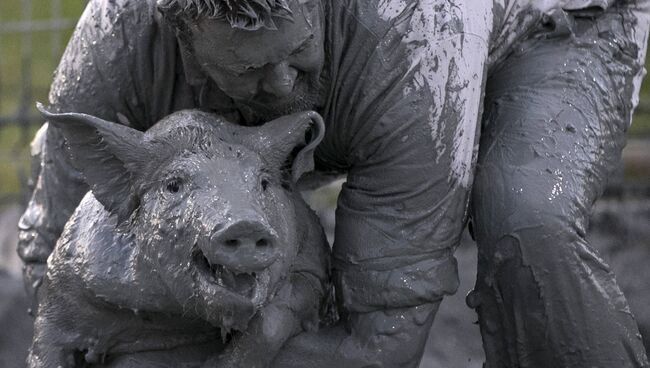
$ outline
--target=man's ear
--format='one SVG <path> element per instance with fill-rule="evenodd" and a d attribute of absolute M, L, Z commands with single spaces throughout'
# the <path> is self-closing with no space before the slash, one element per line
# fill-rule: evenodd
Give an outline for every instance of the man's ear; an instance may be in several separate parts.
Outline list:
<path fill-rule="evenodd" d="M 66 141 L 66 148 L 72 160 L 72 164 L 82 172 L 95 197 L 108 211 L 117 216 L 120 223 L 128 218 L 138 205 L 137 186 L 137 181 L 145 167 L 147 152 L 143 139 L 143 133 L 128 127 L 106 121 L 90 115 L 75 113 L 54 113 L 47 110 L 40 102 L 37 107 L 43 116 L 50 124 L 61 132 Z"/>
<path fill-rule="evenodd" d="M 314 111 L 306 111 L 281 117 L 265 124 L 258 131 L 259 136 L 254 144 L 258 145 L 258 151 L 267 162 L 276 167 L 283 167 L 286 162 L 291 164 L 291 180 L 295 184 L 303 174 L 314 169 L 314 153 L 315 149 L 324 137 L 325 127 L 322 117 Z"/>

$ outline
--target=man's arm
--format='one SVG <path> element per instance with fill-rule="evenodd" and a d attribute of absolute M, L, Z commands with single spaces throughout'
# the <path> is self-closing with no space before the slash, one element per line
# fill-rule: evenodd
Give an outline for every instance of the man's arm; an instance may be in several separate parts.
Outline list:
<path fill-rule="evenodd" d="M 387 9 L 377 6 L 381 18 L 393 23 L 393 27 L 379 44 L 373 54 L 377 59 L 374 65 L 363 64 L 362 86 L 353 88 L 348 97 L 342 89 L 338 100 L 355 102 L 350 115 L 336 115 L 330 130 L 331 147 L 349 147 L 346 157 L 350 170 L 338 202 L 333 264 L 338 298 L 345 316 L 338 325 L 314 334 L 302 334 L 291 340 L 273 364 L 278 367 L 415 367 L 419 364 L 430 327 L 443 296 L 455 292 L 457 286 L 456 263 L 452 255 L 463 229 L 475 160 L 488 46 L 492 24 L 492 4 L 487 2 L 429 0 L 416 2 L 388 2 Z"/>
<path fill-rule="evenodd" d="M 36 295 L 36 290 L 39 286 L 45 271 L 47 259 L 53 248 L 62 230 L 63 226 L 83 195 L 87 191 L 87 187 L 76 170 L 70 166 L 63 151 L 63 141 L 56 131 L 45 125 L 40 131 L 32 144 L 40 150 L 40 154 L 31 164 L 39 166 L 34 188 L 28 205 L 19 222 L 19 230 L 18 253 L 24 263 L 23 273 L 26 289 L 33 299 Z"/>
<path fill-rule="evenodd" d="M 134 3 L 130 6 L 123 0 L 113 2 L 94 0 L 89 3 L 81 18 L 58 67 L 50 90 L 49 101 L 53 108 L 62 111 L 87 113 L 117 122 L 126 120 L 118 118 L 118 114 L 125 116 L 129 121 L 139 123 L 138 128 L 145 128 L 150 121 L 147 117 L 147 105 L 143 96 L 151 91 L 151 77 L 141 71 L 151 57 L 146 55 L 157 48 L 151 47 L 154 31 L 150 2 Z M 18 252 L 24 263 L 24 276 L 27 289 L 33 296 L 42 278 L 47 260 L 66 222 L 88 189 L 81 175 L 74 167 L 64 149 L 64 139 L 55 127 L 45 125 L 34 145 L 40 151 L 37 173 L 31 198 L 25 212 L 19 221 L 19 234 Z"/>
<path fill-rule="evenodd" d="M 273 367 L 299 367 L 320 368 L 343 367 L 417 367 L 421 358 L 428 334 L 439 305 L 439 302 L 411 308 L 401 308 L 353 315 L 347 323 L 341 322 L 335 326 L 315 332 L 301 334 L 289 341 L 273 363 Z"/>

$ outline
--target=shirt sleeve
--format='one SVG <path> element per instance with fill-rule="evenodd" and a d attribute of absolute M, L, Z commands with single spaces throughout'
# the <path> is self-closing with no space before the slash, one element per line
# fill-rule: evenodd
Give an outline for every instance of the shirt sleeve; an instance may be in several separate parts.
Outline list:
<path fill-rule="evenodd" d="M 177 44 L 172 30 L 163 25 L 153 0 L 136 1 L 120 0 L 92 0 L 81 17 L 56 71 L 49 95 L 50 104 L 59 110 L 92 114 L 106 120 L 125 123 L 125 119 L 118 119 L 118 114 L 124 116 L 134 128 L 144 130 L 169 113 L 174 95 L 176 76 L 179 72 Z"/>
<path fill-rule="evenodd" d="M 565 4 L 561 7 L 566 10 L 571 11 L 599 11 L 601 12 L 605 10 L 614 3 L 614 0 L 567 0 Z"/>
<path fill-rule="evenodd" d="M 391 25 L 383 35 L 369 24 L 366 8 L 361 34 L 348 41 L 351 60 L 341 59 L 342 70 L 335 79 L 337 101 L 344 101 L 335 110 L 325 145 L 343 153 L 349 172 L 338 201 L 333 262 L 339 298 L 348 311 L 367 312 L 389 308 L 411 307 L 438 300 L 456 290 L 458 283 L 453 253 L 462 232 L 473 174 L 491 22 L 491 7 L 479 5 L 469 0 L 452 3 L 442 0 L 382 2 L 375 8 L 380 20 Z M 325 152 L 324 157 L 333 157 L 337 153 Z M 365 54 L 363 44 L 372 50 Z"/>
<path fill-rule="evenodd" d="M 134 128 L 145 129 L 162 114 L 166 115 L 173 85 L 165 81 L 175 79 L 173 56 L 175 48 L 172 34 L 158 26 L 153 1 L 112 1 L 94 0 L 89 3 L 81 17 L 56 71 L 49 95 L 50 107 L 58 111 L 88 113 L 110 121 L 132 124 Z M 52 249 L 70 215 L 88 189 L 81 175 L 73 166 L 64 150 L 64 138 L 54 126 L 48 126 L 41 141 L 40 171 L 28 206 L 20 222 L 19 254 L 25 263 L 45 263 Z M 161 56 L 161 60 L 154 60 L 156 55 Z"/>

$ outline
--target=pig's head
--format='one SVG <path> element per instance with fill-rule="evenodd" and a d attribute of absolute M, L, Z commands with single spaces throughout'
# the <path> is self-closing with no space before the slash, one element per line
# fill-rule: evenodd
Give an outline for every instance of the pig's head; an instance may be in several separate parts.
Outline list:
<path fill-rule="evenodd" d="M 292 189 L 300 175 L 313 167 L 313 150 L 323 137 L 324 124 L 316 112 L 304 112 L 280 118 L 259 127 L 243 127 L 228 123 L 217 116 L 195 110 L 181 111 L 168 116 L 145 133 L 88 115 L 72 113 L 60 114 L 50 113 L 39 106 L 45 118 L 62 132 L 74 163 L 83 173 L 97 200 L 126 228 L 136 236 L 140 262 L 151 268 L 152 281 L 164 284 L 180 313 L 204 319 L 224 329 L 243 329 L 253 314 L 271 298 L 288 274 L 290 265 L 295 259 L 300 241 L 297 227 L 301 219 L 296 219 L 294 204 L 301 199 Z"/>

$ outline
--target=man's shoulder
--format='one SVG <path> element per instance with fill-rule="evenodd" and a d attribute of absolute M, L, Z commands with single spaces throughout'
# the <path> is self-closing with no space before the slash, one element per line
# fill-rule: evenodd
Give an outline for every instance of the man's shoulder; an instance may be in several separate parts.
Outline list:
<path fill-rule="evenodd" d="M 419 0 L 372 0 L 368 1 L 352 0 L 329 0 L 330 21 L 336 25 L 352 25 L 353 29 L 360 28 L 378 38 L 384 35 L 393 25 L 396 19 L 401 18 L 408 17 L 412 10 L 419 2 Z"/>
<path fill-rule="evenodd" d="M 146 127 L 157 118 L 153 113 L 165 113 L 170 109 L 168 101 L 176 102 L 171 97 L 179 86 L 175 83 L 178 51 L 175 34 L 167 27 L 162 26 L 162 20 L 156 9 L 155 0 L 90 0 L 79 22 L 56 71 L 49 97 L 51 103 L 65 110 L 89 113 L 115 122 L 116 113 L 121 113 L 137 127 Z"/>
<path fill-rule="evenodd" d="M 415 36 L 432 41 L 452 35 L 464 34 L 477 36 L 487 41 L 491 27 L 484 25 L 494 22 L 492 10 L 498 6 L 502 8 L 507 7 L 513 2 L 531 1 L 533 0 L 493 0 L 494 6 L 487 2 L 476 2 L 472 0 L 457 0 L 452 2 L 447 0 L 330 0 L 332 25 L 349 33 L 351 29 L 358 34 L 360 29 L 366 38 L 368 33 L 380 40 L 385 40 L 382 44 L 393 47 L 391 40 L 397 41 L 401 37 L 406 43 Z M 345 34 L 346 38 L 353 35 Z"/>
<path fill-rule="evenodd" d="M 162 24 L 162 17 L 157 10 L 155 0 L 91 0 L 79 21 L 75 35 L 71 41 L 73 47 L 82 48 L 79 51 L 92 53 L 97 62 L 104 61 L 106 67 L 120 65 L 128 67 L 134 57 L 143 58 L 149 50 L 155 39 L 159 43 L 161 33 L 170 34 Z M 165 41 L 171 37 L 164 37 Z"/>
<path fill-rule="evenodd" d="M 95 28 L 98 36 L 107 36 L 116 37 L 118 31 L 123 32 L 131 38 L 146 34 L 143 30 L 151 27 L 158 22 L 160 17 L 156 11 L 156 0 L 93 0 L 89 4 L 80 21 L 80 25 L 88 24 Z"/>
<path fill-rule="evenodd" d="M 156 0 L 136 0 L 138 1 L 130 0 L 91 0 L 88 6 L 105 9 L 113 14 L 107 13 L 107 15 L 111 15 L 117 17 L 131 13 L 138 14 L 145 14 L 152 15 L 156 10 Z"/>

